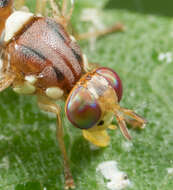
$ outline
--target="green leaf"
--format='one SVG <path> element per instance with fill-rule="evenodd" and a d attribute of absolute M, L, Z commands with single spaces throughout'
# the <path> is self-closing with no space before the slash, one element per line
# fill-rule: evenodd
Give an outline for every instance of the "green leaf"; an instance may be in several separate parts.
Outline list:
<path fill-rule="evenodd" d="M 173 23 L 172 18 L 151 14 L 150 13 L 144 14 L 138 11 L 125 9 L 116 9 L 116 6 L 110 6 L 113 1 L 101 0 L 94 1 L 90 0 L 77 0 L 72 23 L 77 31 L 84 32 L 91 26 L 91 23 L 81 23 L 80 16 L 83 8 L 96 7 L 99 3 L 100 19 L 107 27 L 117 22 L 123 23 L 126 29 L 124 33 L 111 34 L 97 39 L 94 51 L 90 49 L 88 41 L 80 42 L 83 52 L 88 56 L 89 60 L 114 69 L 119 74 L 122 79 L 124 88 L 124 93 L 121 105 L 134 110 L 149 121 L 145 129 L 141 131 L 130 129 L 130 132 L 133 137 L 131 147 L 122 136 L 119 130 L 115 131 L 110 131 L 111 143 L 109 147 L 97 150 L 92 150 L 89 144 L 82 136 L 81 131 L 73 127 L 68 121 L 64 113 L 62 115 L 65 132 L 65 141 L 70 161 L 72 173 L 76 184 L 77 190 L 106 190 L 106 180 L 104 181 L 103 176 L 95 171 L 100 162 L 112 160 L 116 161 L 119 169 L 127 174 L 133 186 L 125 189 L 138 190 L 173 190 L 173 174 L 169 168 L 173 168 L 173 153 L 172 149 L 173 125 L 172 119 L 173 111 L 173 84 L 172 80 L 173 72 L 173 47 L 172 43 L 173 39 Z M 35 97 L 29 96 L 20 96 L 16 94 L 9 88 L 0 94 L 0 189 L 5 190 L 63 190 L 64 185 L 64 181 L 62 159 L 56 138 L 56 118 L 39 110 L 37 106 Z M 28 1 L 28 5 L 33 9 L 33 5 Z"/>

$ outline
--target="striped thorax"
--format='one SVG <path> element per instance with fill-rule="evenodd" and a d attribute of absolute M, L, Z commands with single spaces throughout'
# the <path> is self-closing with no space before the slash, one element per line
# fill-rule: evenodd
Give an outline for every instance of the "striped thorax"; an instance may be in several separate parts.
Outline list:
<path fill-rule="evenodd" d="M 39 93 L 54 97 L 59 96 L 58 93 L 65 95 L 69 93 L 69 92 L 79 79 L 84 72 L 83 63 L 83 57 L 79 47 L 76 42 L 65 30 L 62 25 L 53 20 L 49 18 L 35 16 L 31 13 L 27 13 L 20 11 L 16 11 L 7 19 L 6 23 L 5 32 L 5 36 L 4 40 L 7 45 L 6 50 L 10 56 L 10 60 L 11 68 L 26 82 L 26 76 L 35 76 L 36 82 L 32 84 L 35 88 L 34 93 Z M 49 93 L 55 92 L 55 96 Z"/>

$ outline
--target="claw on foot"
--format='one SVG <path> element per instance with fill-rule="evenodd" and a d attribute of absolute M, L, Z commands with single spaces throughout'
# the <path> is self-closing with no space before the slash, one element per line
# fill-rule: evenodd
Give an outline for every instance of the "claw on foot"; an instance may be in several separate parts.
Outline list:
<path fill-rule="evenodd" d="M 75 189 L 75 186 L 74 181 L 71 177 L 70 179 L 67 179 L 65 183 L 65 189 Z"/>
<path fill-rule="evenodd" d="M 127 119 L 126 117 L 126 122 L 131 126 L 133 126 L 131 127 L 135 129 L 136 128 L 144 129 L 146 125 L 146 122 L 142 123 L 136 120 L 132 119 Z"/>

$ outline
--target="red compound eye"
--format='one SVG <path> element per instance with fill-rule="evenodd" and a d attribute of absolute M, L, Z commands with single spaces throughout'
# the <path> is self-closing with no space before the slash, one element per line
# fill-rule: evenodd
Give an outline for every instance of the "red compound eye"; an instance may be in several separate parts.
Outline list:
<path fill-rule="evenodd" d="M 97 69 L 96 72 L 104 77 L 114 89 L 116 93 L 118 98 L 118 101 L 119 103 L 122 97 L 123 89 L 121 80 L 117 73 L 111 69 L 109 68 L 104 67 Z"/>
<path fill-rule="evenodd" d="M 82 87 L 79 87 L 75 89 L 69 97 L 66 104 L 66 113 L 69 120 L 73 125 L 81 129 L 88 129 L 94 126 L 99 120 L 101 116 L 101 110 L 99 105 L 95 99 L 89 92 L 86 88 Z"/>

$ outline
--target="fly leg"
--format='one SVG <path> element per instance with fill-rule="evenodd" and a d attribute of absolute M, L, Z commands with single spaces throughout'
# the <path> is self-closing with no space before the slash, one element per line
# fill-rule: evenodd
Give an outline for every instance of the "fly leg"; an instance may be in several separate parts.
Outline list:
<path fill-rule="evenodd" d="M 145 126 L 147 122 L 146 120 L 137 114 L 132 110 L 124 108 L 121 108 L 121 111 L 126 115 L 130 117 L 131 118 L 127 118 L 125 119 L 127 123 L 129 123 L 132 127 L 137 128 L 137 127 L 139 128 L 143 128 L 141 129 L 145 128 Z"/>
<path fill-rule="evenodd" d="M 16 77 L 17 76 L 13 73 L 9 71 L 8 66 L 9 62 L 8 58 L 8 54 L 5 54 L 4 51 L 5 46 L 4 45 L 0 43 L 0 65 L 2 66 L 0 70 L 0 92 L 4 90 L 10 86 L 14 81 Z"/>
<path fill-rule="evenodd" d="M 62 124 L 60 115 L 60 111 L 61 111 L 59 106 L 54 102 L 47 98 L 43 96 L 39 96 L 38 99 L 38 106 L 43 110 L 49 112 L 55 113 L 57 117 L 57 131 L 56 135 L 59 145 L 60 148 L 62 153 L 64 164 L 65 182 L 65 189 L 74 188 L 75 188 L 74 181 L 70 170 L 68 158 L 65 146 L 63 136 L 64 138 Z"/>
<path fill-rule="evenodd" d="M 69 10 L 68 9 L 68 1 L 70 0 L 63 0 L 62 9 L 61 11 L 62 15 L 66 18 L 67 22 L 67 25 L 69 23 L 74 9 L 74 0 L 71 0 L 71 6 Z"/>
<path fill-rule="evenodd" d="M 51 8 L 53 12 L 53 18 L 58 22 L 60 23 L 65 27 L 63 28 L 67 28 L 70 22 L 71 17 L 73 12 L 74 6 L 73 0 L 72 3 L 71 7 L 69 10 L 68 1 L 70 0 L 62 0 L 62 4 L 61 8 L 55 1 L 56 0 L 49 0 L 51 7 Z"/>
<path fill-rule="evenodd" d="M 40 14 L 46 16 L 46 13 L 47 9 L 46 8 L 47 0 L 36 0 L 36 7 L 35 12 L 36 14 Z"/>
<path fill-rule="evenodd" d="M 122 114 L 118 113 L 120 112 L 115 112 L 115 116 L 118 123 L 118 127 L 119 126 L 121 131 L 123 135 L 127 140 L 131 140 L 131 135 L 130 135 L 126 125 L 125 119 Z"/>
<path fill-rule="evenodd" d="M 48 0 L 50 1 L 50 5 L 53 12 L 53 17 L 57 18 L 61 16 L 61 13 L 60 8 L 57 3 L 56 4 L 54 0 Z"/>
<path fill-rule="evenodd" d="M 11 73 L 7 73 L 1 78 L 0 79 L 0 92 L 4 90 L 10 86 L 13 82 L 15 78 L 15 75 L 9 74 Z"/>
<path fill-rule="evenodd" d="M 120 107 L 117 108 L 119 109 L 116 109 L 114 113 L 115 113 L 116 119 L 118 123 L 118 127 L 119 126 L 122 133 L 126 139 L 131 140 L 131 136 L 128 131 L 126 124 L 126 123 L 130 124 L 133 128 L 139 128 L 143 129 L 145 126 L 147 122 L 146 120 L 137 114 L 132 110 Z"/>
<path fill-rule="evenodd" d="M 49 0 L 52 11 L 52 15 L 55 20 L 56 21 L 64 26 L 65 29 L 67 26 L 66 20 L 64 16 L 62 14 L 61 9 L 57 3 L 56 4 L 55 0 Z"/>
<path fill-rule="evenodd" d="M 118 23 L 114 25 L 105 29 L 99 30 L 92 32 L 82 33 L 84 34 L 79 34 L 75 35 L 75 38 L 78 40 L 84 40 L 92 38 L 96 38 L 109 34 L 117 32 L 121 32 L 124 31 L 124 26 L 122 24 Z"/>

